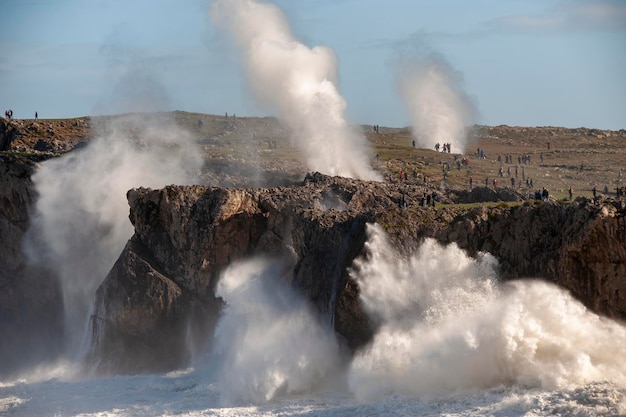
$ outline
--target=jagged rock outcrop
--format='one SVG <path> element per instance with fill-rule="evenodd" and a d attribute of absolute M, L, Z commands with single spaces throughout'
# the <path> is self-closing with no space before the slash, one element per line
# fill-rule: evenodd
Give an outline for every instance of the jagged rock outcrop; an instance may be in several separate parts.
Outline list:
<path fill-rule="evenodd" d="M 9 120 L 0 118 L 0 151 L 7 151 L 26 154 L 30 159 L 42 160 L 68 152 L 87 141 L 92 133 L 89 118 L 82 118 L 59 120 L 48 120 L 44 121 L 28 119 L 21 119 Z"/>
<path fill-rule="evenodd" d="M 312 174 L 299 186 L 268 189 L 230 189 L 194 186 L 168 186 L 161 190 L 133 189 L 128 194 L 135 233 L 113 269 L 98 290 L 94 330 L 96 334 L 92 355 L 102 372 L 137 372 L 159 370 L 184 364 L 189 356 L 189 335 L 193 334 L 200 340 L 208 340 L 221 305 L 213 293 L 220 273 L 233 261 L 257 254 L 285 257 L 291 261 L 292 273 L 286 284 L 298 289 L 334 327 L 353 350 L 367 342 L 373 333 L 369 322 L 358 301 L 358 286 L 348 277 L 348 268 L 364 248 L 367 222 L 378 222 L 385 228 L 398 248 L 408 254 L 426 237 L 434 237 L 445 243 L 456 242 L 471 253 L 489 251 L 500 259 L 504 278 L 543 277 L 567 288 L 593 310 L 622 318 L 626 309 L 622 298 L 626 277 L 623 269 L 626 262 L 624 227 L 626 212 L 620 204 L 596 206 L 587 201 L 574 204 L 547 203 L 495 208 L 421 207 L 421 197 L 427 190 L 409 185 L 369 182 Z"/>
<path fill-rule="evenodd" d="M 481 251 L 490 253 L 497 257 L 500 263 L 502 277 L 509 278 L 539 277 L 553 282 L 567 289 L 593 311 L 622 320 L 626 319 L 626 302 L 624 296 L 626 289 L 626 211 L 623 201 L 608 201 L 601 205 L 593 204 L 591 200 L 580 199 L 574 204 L 563 204 L 555 202 L 545 204 L 537 203 L 508 208 L 476 208 L 456 219 L 437 236 L 440 241 L 457 243 L 471 254 Z"/>
<path fill-rule="evenodd" d="M 489 202 L 506 202 L 521 201 L 525 198 L 517 191 L 508 187 L 495 189 L 486 187 L 476 187 L 470 191 L 466 189 L 458 189 L 452 188 L 449 190 L 450 198 L 456 203 L 466 203 Z"/>
<path fill-rule="evenodd" d="M 36 194 L 30 177 L 36 168 L 36 164 L 26 159 L 13 156 L 0 155 L 0 243 L 0 321 L 0 377 L 8 375 L 15 370 L 41 358 L 53 356 L 60 347 L 62 306 L 58 284 L 48 271 L 28 264 L 23 254 L 24 237 L 30 224 L 29 215 L 35 203 Z"/>
<path fill-rule="evenodd" d="M 97 292 L 97 339 L 94 357 L 100 357 L 100 370 L 121 369 L 131 372 L 151 369 L 152 362 L 143 359 L 152 356 L 135 347 L 144 345 L 146 336 L 135 331 L 127 318 L 136 314 L 136 305 L 144 305 L 145 320 L 156 323 L 153 328 L 159 336 L 150 335 L 147 339 L 171 339 L 180 334 L 163 330 L 171 318 L 169 311 L 179 312 L 182 317 L 193 314 L 185 300 L 193 299 L 198 306 L 193 309 L 213 312 L 208 321 L 216 319 L 218 302 L 213 294 L 220 272 L 233 261 L 256 254 L 286 257 L 293 263 L 292 285 L 298 288 L 329 322 L 334 318 L 337 330 L 346 337 L 351 347 L 357 347 L 369 339 L 370 329 L 354 298 L 343 296 L 347 284 L 356 295 L 353 282 L 348 284 L 347 269 L 362 249 L 365 238 L 365 224 L 399 211 L 403 201 L 408 206 L 417 207 L 419 200 L 409 198 L 408 192 L 421 196 L 424 190 L 339 178 L 333 178 L 316 174 L 308 177 L 301 186 L 267 189 L 230 189 L 194 186 L 169 186 L 161 190 L 136 189 L 129 191 L 130 217 L 136 232 L 112 271 Z M 143 282 L 143 291 L 132 291 L 121 282 L 135 279 L 137 274 L 123 263 L 136 256 L 141 258 L 156 271 Z M 153 297 L 149 294 L 159 293 L 165 279 L 170 287 L 168 294 L 181 293 L 173 297 Z M 131 369 L 120 363 L 119 348 L 111 348 L 111 344 L 122 344 Z M 185 352 L 186 339 L 178 337 L 179 348 L 168 351 Z M 118 342 L 113 341 L 124 332 L 128 333 Z M 408 230 L 398 228 L 398 236 Z M 410 236 L 402 236 L 403 241 L 408 241 Z"/>

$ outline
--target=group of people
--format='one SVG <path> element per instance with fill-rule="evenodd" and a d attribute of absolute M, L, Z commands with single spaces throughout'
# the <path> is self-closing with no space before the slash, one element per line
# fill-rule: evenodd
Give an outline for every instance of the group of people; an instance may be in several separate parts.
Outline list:
<path fill-rule="evenodd" d="M 408 172 L 400 171 L 400 173 L 394 176 L 393 174 L 389 174 L 387 178 L 388 178 L 389 182 L 393 182 L 397 180 L 401 181 L 405 181 L 409 180 L 409 176 Z M 418 175 L 417 171 L 413 171 L 412 177 L 413 176 L 413 181 L 417 181 L 418 177 Z M 426 178 L 424 175 L 424 182 L 426 182 Z"/>
<path fill-rule="evenodd" d="M 434 148 L 438 153 L 440 150 L 440 149 L 445 153 L 451 153 L 451 143 L 444 143 L 442 146 L 440 143 L 436 143 Z"/>
<path fill-rule="evenodd" d="M 513 187 L 514 189 L 517 183 L 518 188 L 520 188 L 522 183 L 523 182 L 518 182 L 516 181 L 516 177 L 510 177 L 510 181 L 512 189 Z M 526 187 L 532 188 L 534 183 L 533 182 L 532 178 L 525 178 L 525 181 Z M 497 187 L 497 178 L 492 179 L 492 184 L 494 188 Z M 469 180 L 470 187 L 470 191 L 472 190 L 473 182 L 473 180 L 470 176 L 470 182 Z M 489 179 L 487 176 L 485 179 L 485 186 L 487 187 L 489 183 Z"/>
<path fill-rule="evenodd" d="M 470 160 L 468 156 L 464 156 L 462 157 L 459 155 L 454 154 L 454 160 L 457 166 L 457 169 L 461 170 L 461 167 L 469 168 Z"/>
<path fill-rule="evenodd" d="M 542 191 L 536 190 L 534 194 L 534 196 L 535 200 L 547 202 L 549 201 L 549 191 L 544 187 Z"/>
<path fill-rule="evenodd" d="M 529 154 L 524 154 L 522 155 L 518 155 L 518 164 L 520 165 L 525 164 L 523 165 L 530 164 L 531 160 L 531 155 Z M 505 163 L 509 164 L 513 164 L 513 156 L 510 154 L 506 154 L 504 155 L 505 159 Z M 497 160 L 498 158 L 498 163 L 502 163 L 502 156 L 503 155 L 499 154 Z"/>
<path fill-rule="evenodd" d="M 619 184 L 617 187 L 616 185 L 616 197 L 626 196 L 626 186 L 621 186 L 620 188 Z M 597 190 L 595 186 L 594 186 L 592 190 L 592 193 L 595 201 L 597 198 Z M 607 185 L 605 185 L 603 192 L 606 195 L 610 194 L 609 193 L 609 189 Z M 570 186 L 570 198 L 572 197 L 571 188 Z"/>
<path fill-rule="evenodd" d="M 435 192 L 434 192 L 430 194 L 424 193 L 423 197 L 422 197 L 420 202 L 420 206 L 425 207 L 435 207 L 436 203 L 436 201 L 439 201 L 439 195 Z"/>

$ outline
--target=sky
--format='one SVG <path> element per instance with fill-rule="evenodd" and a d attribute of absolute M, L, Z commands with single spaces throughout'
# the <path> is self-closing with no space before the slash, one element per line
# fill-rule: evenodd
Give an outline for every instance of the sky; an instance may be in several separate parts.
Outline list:
<path fill-rule="evenodd" d="M 337 87 L 347 103 L 347 117 L 354 123 L 401 127 L 410 125 L 409 115 L 402 100 L 396 78 L 398 64 L 417 50 L 435 52 L 455 71 L 461 81 L 461 87 L 477 108 L 476 123 L 494 125 L 586 127 L 617 130 L 626 128 L 626 0 L 274 0 L 287 16 L 293 33 L 305 46 L 330 46 L 337 56 L 339 79 Z M 210 0 L 23 0 L 3 2 L 0 17 L 0 109 L 12 109 L 16 118 L 33 118 L 36 111 L 42 119 L 142 111 L 179 110 L 202 113 L 253 116 L 277 115 L 277 111 L 257 103 L 252 96 L 240 53 L 227 32 L 215 26 L 209 15 Z"/>

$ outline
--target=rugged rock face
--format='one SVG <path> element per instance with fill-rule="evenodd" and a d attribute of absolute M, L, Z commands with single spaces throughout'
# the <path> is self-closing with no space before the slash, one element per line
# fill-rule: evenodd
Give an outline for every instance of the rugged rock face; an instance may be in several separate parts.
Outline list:
<path fill-rule="evenodd" d="M 62 306 L 57 283 L 47 271 L 27 265 L 22 249 L 25 234 L 30 224 L 29 214 L 33 207 L 36 197 L 30 177 L 36 167 L 36 163 L 17 157 L 0 155 L 0 243 L 0 321 L 0 365 L 0 377 L 9 374 L 20 367 L 44 357 L 48 357 L 60 348 L 60 344 Z"/>
<path fill-rule="evenodd" d="M 359 305 L 357 284 L 349 279 L 347 269 L 362 252 L 368 222 L 380 222 L 400 249 L 409 254 L 426 237 L 434 237 L 445 243 L 456 242 L 471 253 L 489 251 L 501 260 L 503 277 L 544 277 L 569 289 L 588 306 L 596 311 L 616 317 L 624 317 L 626 307 L 623 298 L 626 275 L 625 210 L 620 204 L 596 206 L 587 201 L 571 204 L 545 203 L 509 207 L 464 209 L 459 207 L 437 208 L 419 206 L 425 189 L 408 185 L 369 182 L 312 174 L 299 186 L 269 189 L 229 189 L 194 186 L 189 187 L 169 186 L 161 190 L 133 189 L 128 194 L 135 234 L 97 293 L 97 312 L 94 322 L 95 339 L 92 355 L 102 372 L 138 372 L 168 369 L 185 363 L 190 353 L 189 335 L 203 342 L 209 339 L 221 305 L 213 293 L 220 273 L 233 261 L 257 254 L 285 257 L 290 260 L 292 273 L 288 281 L 308 299 L 354 350 L 368 342 L 372 333 L 367 317 Z"/>
<path fill-rule="evenodd" d="M 255 254 L 286 257 L 294 262 L 292 284 L 301 289 L 322 314 L 330 319 L 335 308 L 331 300 L 336 300 L 347 280 L 347 267 L 362 246 L 365 238 L 364 227 L 369 215 L 365 211 L 360 217 L 348 211 L 323 210 L 324 203 L 346 209 L 357 191 L 375 199 L 376 191 L 382 184 L 366 183 L 360 187 L 357 181 L 333 179 L 317 176 L 324 184 L 306 180 L 304 186 L 272 189 L 231 189 L 169 186 L 161 190 L 134 189 L 128 193 L 131 210 L 130 218 L 137 231 L 113 270 L 97 293 L 97 338 L 94 356 L 101 358 L 100 370 L 123 370 L 131 372 L 151 369 L 152 364 L 136 344 L 132 344 L 133 351 L 125 350 L 132 368 L 119 363 L 119 356 L 109 346 L 119 334 L 128 330 L 133 334 L 127 340 L 144 339 L 129 326 L 128 316 L 133 316 L 137 310 L 144 314 L 149 323 L 155 322 L 153 338 L 177 341 L 178 347 L 169 352 L 182 352 L 179 360 L 185 357 L 187 338 L 175 337 L 177 330 L 169 331 L 170 313 L 182 320 L 196 314 L 191 310 L 212 312 L 190 322 L 196 332 L 203 322 L 215 320 L 220 303 L 212 295 L 220 272 L 233 261 Z M 141 258 L 142 265 L 150 265 L 155 271 L 139 281 L 140 291 L 134 291 L 125 283 L 136 275 L 125 260 Z M 199 339 L 206 340 L 213 325 L 209 325 Z M 146 294 L 160 294 L 157 298 Z M 137 305 L 147 306 L 138 310 Z"/>
<path fill-rule="evenodd" d="M 480 207 L 460 216 L 438 235 L 439 240 L 446 242 L 456 242 L 472 254 L 478 251 L 490 252 L 499 259 L 502 275 L 506 278 L 538 277 L 549 280 L 567 289 L 593 311 L 622 320 L 626 319 L 626 302 L 623 297 L 626 286 L 626 212 L 623 201 L 607 201 L 601 205 L 597 205 L 586 199 L 579 199 L 576 203 L 570 204 L 555 203 L 524 205 L 518 207 L 485 209 Z"/>
<path fill-rule="evenodd" d="M 41 160 L 68 152 L 86 141 L 92 134 L 89 118 L 83 118 L 60 120 L 48 120 L 44 121 L 30 120 L 9 120 L 0 118 L 0 151 L 6 151 L 26 153 L 32 158 Z"/>
<path fill-rule="evenodd" d="M 625 305 L 624 209 L 621 200 L 598 206 L 582 198 L 575 204 L 505 204 L 535 191 L 530 187 L 511 190 L 502 178 L 498 188 L 476 187 L 468 192 L 469 175 L 478 186 L 497 175 L 497 154 L 532 155 L 532 164 L 526 165 L 526 177 L 536 178 L 536 187 L 547 186 L 556 198 L 563 198 L 571 185 L 577 195 L 591 195 L 592 187 L 611 186 L 600 196 L 614 195 L 618 172 L 596 167 L 618 167 L 623 162 L 625 131 L 578 129 L 475 126 L 474 146 L 486 149 L 492 159 L 471 158 L 471 169 L 454 168 L 458 156 L 411 148 L 409 129 L 382 128 L 382 133 L 365 132 L 380 157 L 374 166 L 383 175 L 394 174 L 394 183 L 368 183 L 313 174 L 301 185 L 305 167 L 290 144 L 289 135 L 274 118 L 239 118 L 235 121 L 221 116 L 176 112 L 159 114 L 137 114 L 57 120 L 0 120 L 0 336 L 0 376 L 61 351 L 63 306 L 57 282 L 50 272 L 27 265 L 22 250 L 35 198 L 30 177 L 37 164 L 30 162 L 56 157 L 88 144 L 91 138 L 118 134 L 141 147 L 147 139 L 146 125 L 162 126 L 174 122 L 192 135 L 207 161 L 199 177 L 207 183 L 227 187 L 297 185 L 282 188 L 252 189 L 193 187 L 169 187 L 162 190 L 135 189 L 128 194 L 135 233 L 98 293 L 93 325 L 96 337 L 92 357 L 101 370 L 113 372 L 161 371 L 187 362 L 194 347 L 201 348 L 211 334 L 221 303 L 213 294 L 220 273 L 230 262 L 256 254 L 285 257 L 292 267 L 286 281 L 302 292 L 354 350 L 368 341 L 372 331 L 358 301 L 358 286 L 348 278 L 346 268 L 362 253 L 366 222 L 381 223 L 398 249 L 408 254 L 426 237 L 434 237 L 445 243 L 456 242 L 471 253 L 488 250 L 500 259 L 503 278 L 541 277 L 563 285 L 595 312 L 624 319 Z M 468 203 L 500 202 L 496 208 L 442 207 L 440 203 Z M 437 208 L 419 206 L 425 194 L 438 194 Z M 445 164 L 453 166 L 446 181 L 440 181 Z M 400 181 L 400 172 L 416 174 Z"/>

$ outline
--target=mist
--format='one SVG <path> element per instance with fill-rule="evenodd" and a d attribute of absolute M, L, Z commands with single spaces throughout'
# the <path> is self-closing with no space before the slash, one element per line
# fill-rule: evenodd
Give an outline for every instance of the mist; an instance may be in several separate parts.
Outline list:
<path fill-rule="evenodd" d="M 380 176 L 371 168 L 371 150 L 364 136 L 348 124 L 345 116 L 346 102 L 337 90 L 338 79 L 337 58 L 330 48 L 322 46 L 310 48 L 294 38 L 285 14 L 276 5 L 249 0 L 217 0 L 211 7 L 211 17 L 217 25 L 228 30 L 241 50 L 251 91 L 257 101 L 271 110 L 279 112 L 281 120 L 290 130 L 293 139 L 304 156 L 309 169 L 330 175 L 336 175 L 367 180 L 380 180 Z"/>
<path fill-rule="evenodd" d="M 451 66 L 444 56 L 428 48 L 422 44 L 418 44 L 403 53 L 402 57 L 397 62 L 396 80 L 399 93 L 405 104 L 411 123 L 413 135 L 419 147 L 433 149 L 437 143 L 441 144 L 450 143 L 452 153 L 465 153 L 467 145 L 467 128 L 474 124 L 477 114 L 476 108 L 471 98 L 464 92 L 462 75 Z"/>
<path fill-rule="evenodd" d="M 163 117 L 143 115 L 126 115 L 100 119 L 104 134 L 89 141 L 88 145 L 65 156 L 45 161 L 31 178 L 39 195 L 32 218 L 32 225 L 25 238 L 24 251 L 30 263 L 47 267 L 53 271 L 61 284 L 65 322 L 65 356 L 71 360 L 78 360 L 85 354 L 90 342 L 88 327 L 96 291 L 134 231 L 128 217 L 129 209 L 125 192 L 134 187 L 162 187 L 170 183 L 184 184 L 193 182 L 202 162 L 189 135 Z"/>
<path fill-rule="evenodd" d="M 593 314 L 564 290 L 544 282 L 525 280 L 502 283 L 497 280 L 497 261 L 490 255 L 484 254 L 475 259 L 470 258 L 454 244 L 444 247 L 432 240 L 426 240 L 417 253 L 407 260 L 398 257 L 379 225 L 369 226 L 365 257 L 355 262 L 351 275 L 358 282 L 363 305 L 378 327 L 373 342 L 354 357 L 349 374 L 350 389 L 364 402 L 392 394 L 398 394 L 422 397 L 516 385 L 546 389 L 563 389 L 599 381 L 610 381 L 626 388 L 626 328 L 616 322 Z"/>
<path fill-rule="evenodd" d="M 302 297 L 288 286 L 286 282 L 292 271 L 283 260 L 255 258 L 231 265 L 221 276 L 216 292 L 226 303 L 215 332 L 214 362 L 220 364 L 219 377 L 222 401 L 226 404 L 249 403 L 264 403 L 285 395 L 310 392 L 337 376 L 340 362 L 340 349 L 333 330 L 324 324 Z"/>

